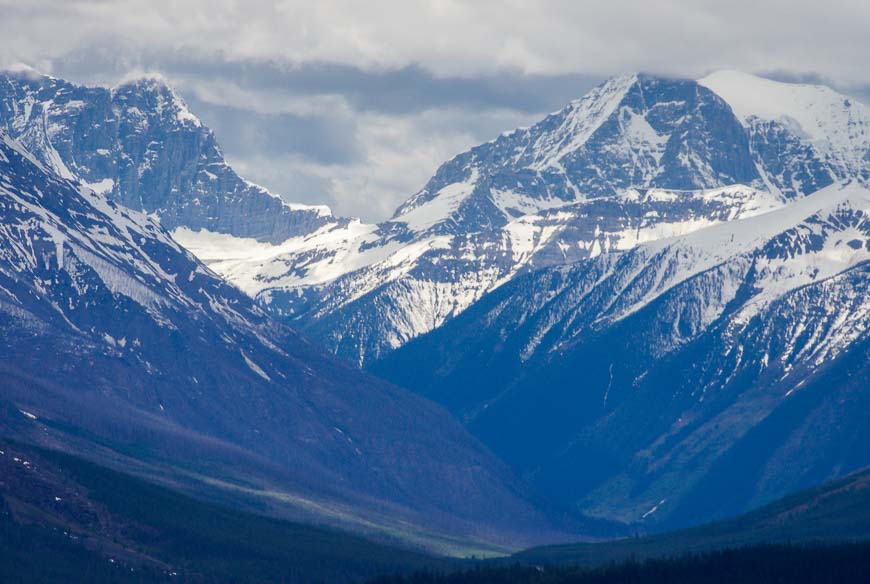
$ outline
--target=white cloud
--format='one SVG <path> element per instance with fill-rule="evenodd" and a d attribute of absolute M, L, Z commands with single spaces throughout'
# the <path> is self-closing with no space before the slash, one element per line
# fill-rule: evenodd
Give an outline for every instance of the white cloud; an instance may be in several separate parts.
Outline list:
<path fill-rule="evenodd" d="M 866 81 L 870 4 L 863 0 L 829 0 L 825 2 L 736 0 L 729 2 L 702 0 L 614 0 L 599 2 L 500 0 L 453 1 L 371 0 L 367 2 L 328 0 L 239 1 L 233 0 L 85 0 L 0 0 L 5 17 L 0 22 L 5 53 L 29 63 L 45 62 L 93 41 L 121 42 L 132 49 L 160 48 L 221 55 L 228 60 L 265 59 L 293 64 L 314 61 L 346 63 L 368 68 L 393 68 L 416 62 L 442 75 L 472 75 L 505 67 L 540 73 L 579 71 L 603 74 L 636 69 L 695 75 L 712 68 L 732 67 L 747 70 L 781 70 L 797 72 L 823 72 L 841 83 Z"/>

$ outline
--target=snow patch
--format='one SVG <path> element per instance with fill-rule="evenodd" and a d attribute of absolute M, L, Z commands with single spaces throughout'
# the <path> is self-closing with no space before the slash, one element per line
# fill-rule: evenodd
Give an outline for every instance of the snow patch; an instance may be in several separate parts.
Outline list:
<path fill-rule="evenodd" d="M 271 379 L 262 368 L 252 361 L 244 351 L 240 351 L 241 354 L 245 362 L 250 369 L 259 376 L 265 380 L 271 382 Z"/>

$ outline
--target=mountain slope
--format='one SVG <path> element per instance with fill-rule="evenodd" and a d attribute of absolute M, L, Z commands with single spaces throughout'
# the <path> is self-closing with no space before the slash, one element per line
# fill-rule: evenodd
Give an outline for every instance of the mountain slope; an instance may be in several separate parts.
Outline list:
<path fill-rule="evenodd" d="M 0 361 L 2 376 L 2 432 L 67 450 L 186 489 L 289 516 L 342 525 L 456 553 L 469 549 L 506 549 L 548 530 L 544 521 L 523 498 L 522 488 L 509 472 L 440 409 L 412 395 L 367 376 L 329 356 L 272 319 L 249 298 L 211 273 L 169 237 L 153 218 L 126 209 L 85 188 L 51 174 L 19 144 L 3 135 L 0 141 Z"/>
<path fill-rule="evenodd" d="M 525 550 L 514 555 L 511 559 L 540 565 L 557 563 L 577 565 L 592 565 L 632 558 L 641 559 L 707 551 L 761 544 L 804 544 L 837 543 L 870 539 L 870 471 L 864 470 L 839 480 L 788 496 L 739 517 L 680 531 L 611 542 L 552 546 Z"/>
<path fill-rule="evenodd" d="M 194 580 L 198 579 L 269 582 L 356 581 L 364 577 L 415 570 L 442 571 L 462 568 L 462 564 L 374 544 L 349 535 L 246 514 L 200 502 L 70 456 L 13 443 L 1 443 L 0 448 L 0 534 L 0 554 L 5 574 L 21 582 L 75 579 L 87 571 L 91 582 Z M 740 517 L 682 531 L 602 543 L 549 546 L 524 550 L 498 563 L 589 566 L 773 543 L 812 544 L 865 540 L 869 537 L 870 473 L 864 471 L 778 501 Z"/>
<path fill-rule="evenodd" d="M 855 183 L 833 186 L 764 215 L 719 225 L 568 266 L 538 271 L 504 285 L 442 328 L 412 342 L 374 366 L 373 371 L 447 406 L 468 428 L 546 493 L 585 513 L 629 523 L 684 525 L 739 512 L 794 490 L 869 464 L 861 445 L 870 405 L 867 392 L 870 309 L 866 293 L 870 262 L 870 191 Z"/>
<path fill-rule="evenodd" d="M 300 280 L 297 274 L 288 275 L 275 289 L 261 292 L 258 298 L 278 313 L 301 310 L 301 314 L 290 312 L 292 321 L 329 349 L 362 364 L 379 357 L 456 316 L 491 289 L 523 272 L 632 247 L 638 242 L 684 233 L 718 222 L 756 214 L 780 205 L 780 201 L 742 186 L 708 191 L 680 192 L 653 190 L 641 192 L 631 190 L 616 196 L 571 205 L 537 215 L 518 218 L 497 231 L 455 235 L 433 235 L 398 246 L 386 259 L 331 281 L 305 296 L 293 288 L 292 282 Z M 210 259 L 222 251 L 207 252 L 196 245 L 197 238 L 187 238 L 176 232 L 175 236 L 195 253 Z M 216 260 L 209 264 L 222 273 L 233 274 L 233 261 Z M 386 251 L 375 243 L 363 253 L 378 255 Z M 315 259 L 303 269 L 318 270 Z M 320 261 L 332 268 L 329 254 Z M 276 264 L 284 260 L 278 255 Z"/>
<path fill-rule="evenodd" d="M 4 442 L 0 444 L 0 553 L 4 578 L 18 582 L 79 581 L 87 574 L 88 582 L 158 581 L 311 582 L 352 582 L 382 574 L 406 572 L 415 569 L 449 568 L 454 562 L 377 544 L 345 533 L 281 521 L 202 502 L 75 457 L 22 444 Z"/>

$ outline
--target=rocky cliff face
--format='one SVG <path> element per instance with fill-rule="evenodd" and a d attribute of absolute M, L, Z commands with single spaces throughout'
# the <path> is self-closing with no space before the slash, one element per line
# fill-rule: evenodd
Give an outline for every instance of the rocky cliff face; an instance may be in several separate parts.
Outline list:
<path fill-rule="evenodd" d="M 45 165 L 62 177 L 79 181 L 132 209 L 156 214 L 167 230 L 182 226 L 274 242 L 310 232 L 336 221 L 326 207 L 286 204 L 277 196 L 239 177 L 226 162 L 213 133 L 192 114 L 179 96 L 161 80 L 156 78 L 142 79 L 111 88 L 79 86 L 56 78 L 26 73 L 5 73 L 0 76 L 0 126 Z"/>

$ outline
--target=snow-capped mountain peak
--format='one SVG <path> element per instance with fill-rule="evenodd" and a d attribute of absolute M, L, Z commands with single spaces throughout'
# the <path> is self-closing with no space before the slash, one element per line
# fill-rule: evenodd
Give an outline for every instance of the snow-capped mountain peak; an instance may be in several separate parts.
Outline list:
<path fill-rule="evenodd" d="M 158 74 L 145 74 L 127 78 L 111 88 L 112 94 L 122 96 L 130 94 L 149 94 L 154 101 L 153 107 L 157 114 L 162 116 L 165 112 L 174 117 L 177 122 L 181 124 L 189 123 L 195 127 L 199 127 L 203 125 L 200 119 L 192 113 L 184 100 L 174 89 L 164 77 Z"/>
<path fill-rule="evenodd" d="M 703 78 L 698 82 L 723 98 L 747 128 L 754 153 L 761 170 L 771 185 L 790 195 L 805 194 L 838 180 L 853 177 L 870 178 L 870 113 L 865 105 L 826 86 L 780 82 L 736 71 L 720 71 Z"/>
<path fill-rule="evenodd" d="M 707 87 L 722 97 L 730 106 L 739 119 L 746 121 L 753 117 L 768 120 L 784 119 L 793 122 L 811 140 L 821 142 L 835 142 L 841 139 L 860 142 L 866 135 L 862 126 L 867 123 L 867 107 L 859 101 L 843 95 L 824 85 L 782 82 L 733 70 L 723 70 L 711 74 L 699 80 L 700 85 Z"/>
<path fill-rule="evenodd" d="M 112 88 L 84 86 L 27 71 L 0 72 L 0 126 L 38 159 L 61 177 L 78 181 L 130 208 L 158 215 L 166 228 L 187 227 L 275 242 L 314 231 L 327 224 L 341 223 L 324 206 L 287 205 L 275 194 L 240 177 L 226 162 L 215 136 L 190 110 L 182 98 L 159 76 L 134 77 Z"/>
<path fill-rule="evenodd" d="M 628 74 L 611 78 L 591 91 L 585 96 L 571 102 L 566 108 L 553 114 L 561 122 L 555 131 L 539 135 L 530 148 L 534 153 L 533 167 L 539 169 L 559 168 L 563 158 L 581 148 L 618 108 L 629 90 L 638 80 L 638 74 Z"/>
<path fill-rule="evenodd" d="M 531 127 L 510 132 L 447 161 L 425 187 L 399 208 L 392 219 L 405 222 L 413 231 L 463 232 L 501 227 L 515 217 L 589 199 L 612 196 L 622 190 L 655 188 L 693 190 L 716 188 L 736 184 L 753 184 L 759 177 L 752 162 L 745 136 L 725 103 L 712 92 L 690 80 L 666 79 L 644 74 L 632 74 L 612 78 Z"/>

